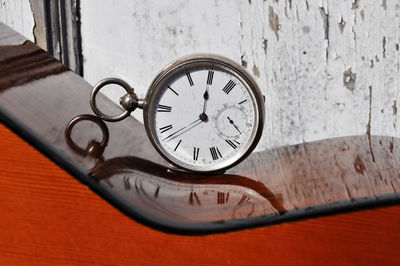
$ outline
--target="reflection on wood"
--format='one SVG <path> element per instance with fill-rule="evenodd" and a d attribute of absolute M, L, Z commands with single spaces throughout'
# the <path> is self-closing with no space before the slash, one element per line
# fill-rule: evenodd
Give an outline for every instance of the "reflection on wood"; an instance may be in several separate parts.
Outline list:
<path fill-rule="evenodd" d="M 131 117 L 120 123 L 106 123 L 109 134 L 105 150 L 98 149 L 104 133 L 94 121 L 81 121 L 69 132 L 71 140 L 81 149 L 74 149 L 65 137 L 64 131 L 71 119 L 82 114 L 91 113 L 88 100 L 91 86 L 46 55 L 39 51 L 29 42 L 21 45 L 0 47 L 0 113 L 0 119 L 44 151 L 62 166 L 74 173 L 79 173 L 82 180 L 97 191 L 101 191 L 116 205 L 133 217 L 150 224 L 172 228 L 184 227 L 194 231 L 204 233 L 206 227 L 227 230 L 241 228 L 255 224 L 268 224 L 273 217 L 288 217 L 290 213 L 302 213 L 302 217 L 329 211 L 338 206 L 356 206 L 361 202 L 380 202 L 382 197 L 397 196 L 400 188 L 399 157 L 400 140 L 395 138 L 359 136 L 348 137 L 278 148 L 253 154 L 240 164 L 223 174 L 206 176 L 170 169 L 168 164 L 154 149 L 149 141 L 141 124 Z M 103 110 L 108 113 L 120 111 L 115 105 L 100 95 L 99 100 Z M 9 38 L 0 39 L 0 45 L 8 45 Z M 102 159 L 93 156 L 96 152 L 101 151 Z M 231 223 L 215 223 L 227 220 Z M 84 155 L 76 150 L 85 150 Z M 92 177 L 86 176 L 89 171 Z"/>
<path fill-rule="evenodd" d="M 307 209 L 317 206 L 388 194 L 396 193 L 400 185 L 397 162 L 393 154 L 398 152 L 400 140 L 386 137 L 354 136 L 280 148 L 251 155 L 248 160 L 226 173 L 215 175 L 202 175 L 169 168 L 139 157 L 129 156 L 98 160 L 89 172 L 96 180 L 102 182 L 130 204 L 134 204 L 143 210 L 161 218 L 186 222 L 214 222 L 260 216 L 281 214 L 298 209 Z M 95 116 L 84 115 L 84 118 L 98 124 Z M 92 131 L 89 127 L 80 129 L 86 132 Z M 130 190 L 131 184 L 135 184 L 136 190 Z M 105 139 L 114 137 L 105 135 Z M 106 149 L 114 149 L 109 145 Z M 67 126 L 66 132 L 71 133 Z M 101 130 L 108 134 L 108 130 Z M 99 158 L 104 154 L 98 154 Z"/>
<path fill-rule="evenodd" d="M 29 82 L 35 80 L 63 72 L 68 71 L 68 68 L 62 65 L 55 59 L 51 57 L 44 51 L 29 41 L 26 41 L 23 45 L 15 46 L 0 46 L 0 58 L 2 59 L 0 63 L 0 91 L 14 86 L 18 86 Z"/>
<path fill-rule="evenodd" d="M 57 264 L 80 265 L 84 262 L 100 262 L 106 265 L 124 264 L 153 265 L 176 264 L 177 261 L 183 261 L 187 264 L 219 265 L 223 262 L 232 262 L 232 265 L 265 265 L 291 265 L 295 261 L 297 265 L 345 265 L 354 262 L 361 265 L 399 265 L 399 260 L 397 248 L 400 237 L 400 206 L 356 212 L 249 230 L 232 233 L 197 237 L 191 237 L 167 234 L 156 231 L 130 220 L 55 165 L 3 126 L 0 126 L 0 169 L 8 169 L 0 174 L 0 208 L 3 214 L 0 220 L 1 227 L 0 239 L 4 240 L 0 254 L 0 265 L 52 265 Z"/>

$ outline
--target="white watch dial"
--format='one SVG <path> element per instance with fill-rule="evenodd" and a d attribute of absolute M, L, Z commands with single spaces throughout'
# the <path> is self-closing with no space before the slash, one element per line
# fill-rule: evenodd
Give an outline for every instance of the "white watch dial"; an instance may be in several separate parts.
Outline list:
<path fill-rule="evenodd" d="M 151 112 L 153 127 L 157 144 L 164 154 L 176 164 L 191 170 L 207 171 L 219 169 L 227 166 L 238 160 L 249 148 L 254 140 L 257 129 L 259 114 L 254 93 L 245 82 L 232 72 L 215 68 L 203 68 L 183 70 L 167 80 L 156 96 Z"/>

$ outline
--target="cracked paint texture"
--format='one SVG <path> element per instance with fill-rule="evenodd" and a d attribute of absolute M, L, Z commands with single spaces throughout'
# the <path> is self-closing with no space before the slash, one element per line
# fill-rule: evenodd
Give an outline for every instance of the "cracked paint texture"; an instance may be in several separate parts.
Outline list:
<path fill-rule="evenodd" d="M 334 0 L 265 1 L 261 0 L 244 1 L 216 0 L 197 1 L 193 0 L 162 1 L 158 0 L 141 1 L 137 0 L 109 0 L 105 1 L 81 0 L 82 38 L 85 79 L 94 84 L 102 78 L 116 76 L 127 80 L 135 89 L 139 96 L 144 97 L 148 87 L 160 69 L 178 57 L 194 53 L 214 53 L 229 57 L 245 67 L 257 81 L 266 98 L 266 121 L 263 136 L 257 149 L 261 150 L 273 147 L 342 136 L 368 134 L 400 137 L 399 127 L 396 127 L 398 116 L 397 108 L 399 87 L 400 1 Z M 106 90 L 105 94 L 118 103 L 121 91 Z M 142 112 L 137 110 L 134 116 L 141 121 Z"/>

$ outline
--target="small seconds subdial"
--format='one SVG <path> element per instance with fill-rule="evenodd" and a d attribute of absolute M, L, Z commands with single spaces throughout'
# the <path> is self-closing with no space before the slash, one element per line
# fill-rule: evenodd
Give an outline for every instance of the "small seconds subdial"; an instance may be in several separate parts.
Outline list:
<path fill-rule="evenodd" d="M 213 118 L 214 128 L 217 135 L 225 140 L 235 140 L 236 144 L 238 144 L 237 140 L 243 138 L 247 137 L 252 125 L 248 121 L 249 115 L 245 107 L 241 105 L 237 104 L 225 104 L 218 108 L 216 114 Z"/>

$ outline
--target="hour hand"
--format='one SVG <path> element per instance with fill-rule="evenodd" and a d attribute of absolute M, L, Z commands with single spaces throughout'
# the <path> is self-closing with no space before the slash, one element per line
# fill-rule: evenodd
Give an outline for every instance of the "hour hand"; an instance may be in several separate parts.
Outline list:
<path fill-rule="evenodd" d="M 199 116 L 200 120 L 204 122 L 205 121 L 207 121 L 208 117 L 205 112 L 206 111 L 207 103 L 207 102 L 209 98 L 208 89 L 208 84 L 206 87 L 206 90 L 203 95 L 204 102 L 203 107 L 203 111 Z"/>
<path fill-rule="evenodd" d="M 208 86 L 207 85 L 205 93 L 203 95 L 204 100 L 207 101 L 209 98 L 208 90 Z"/>

